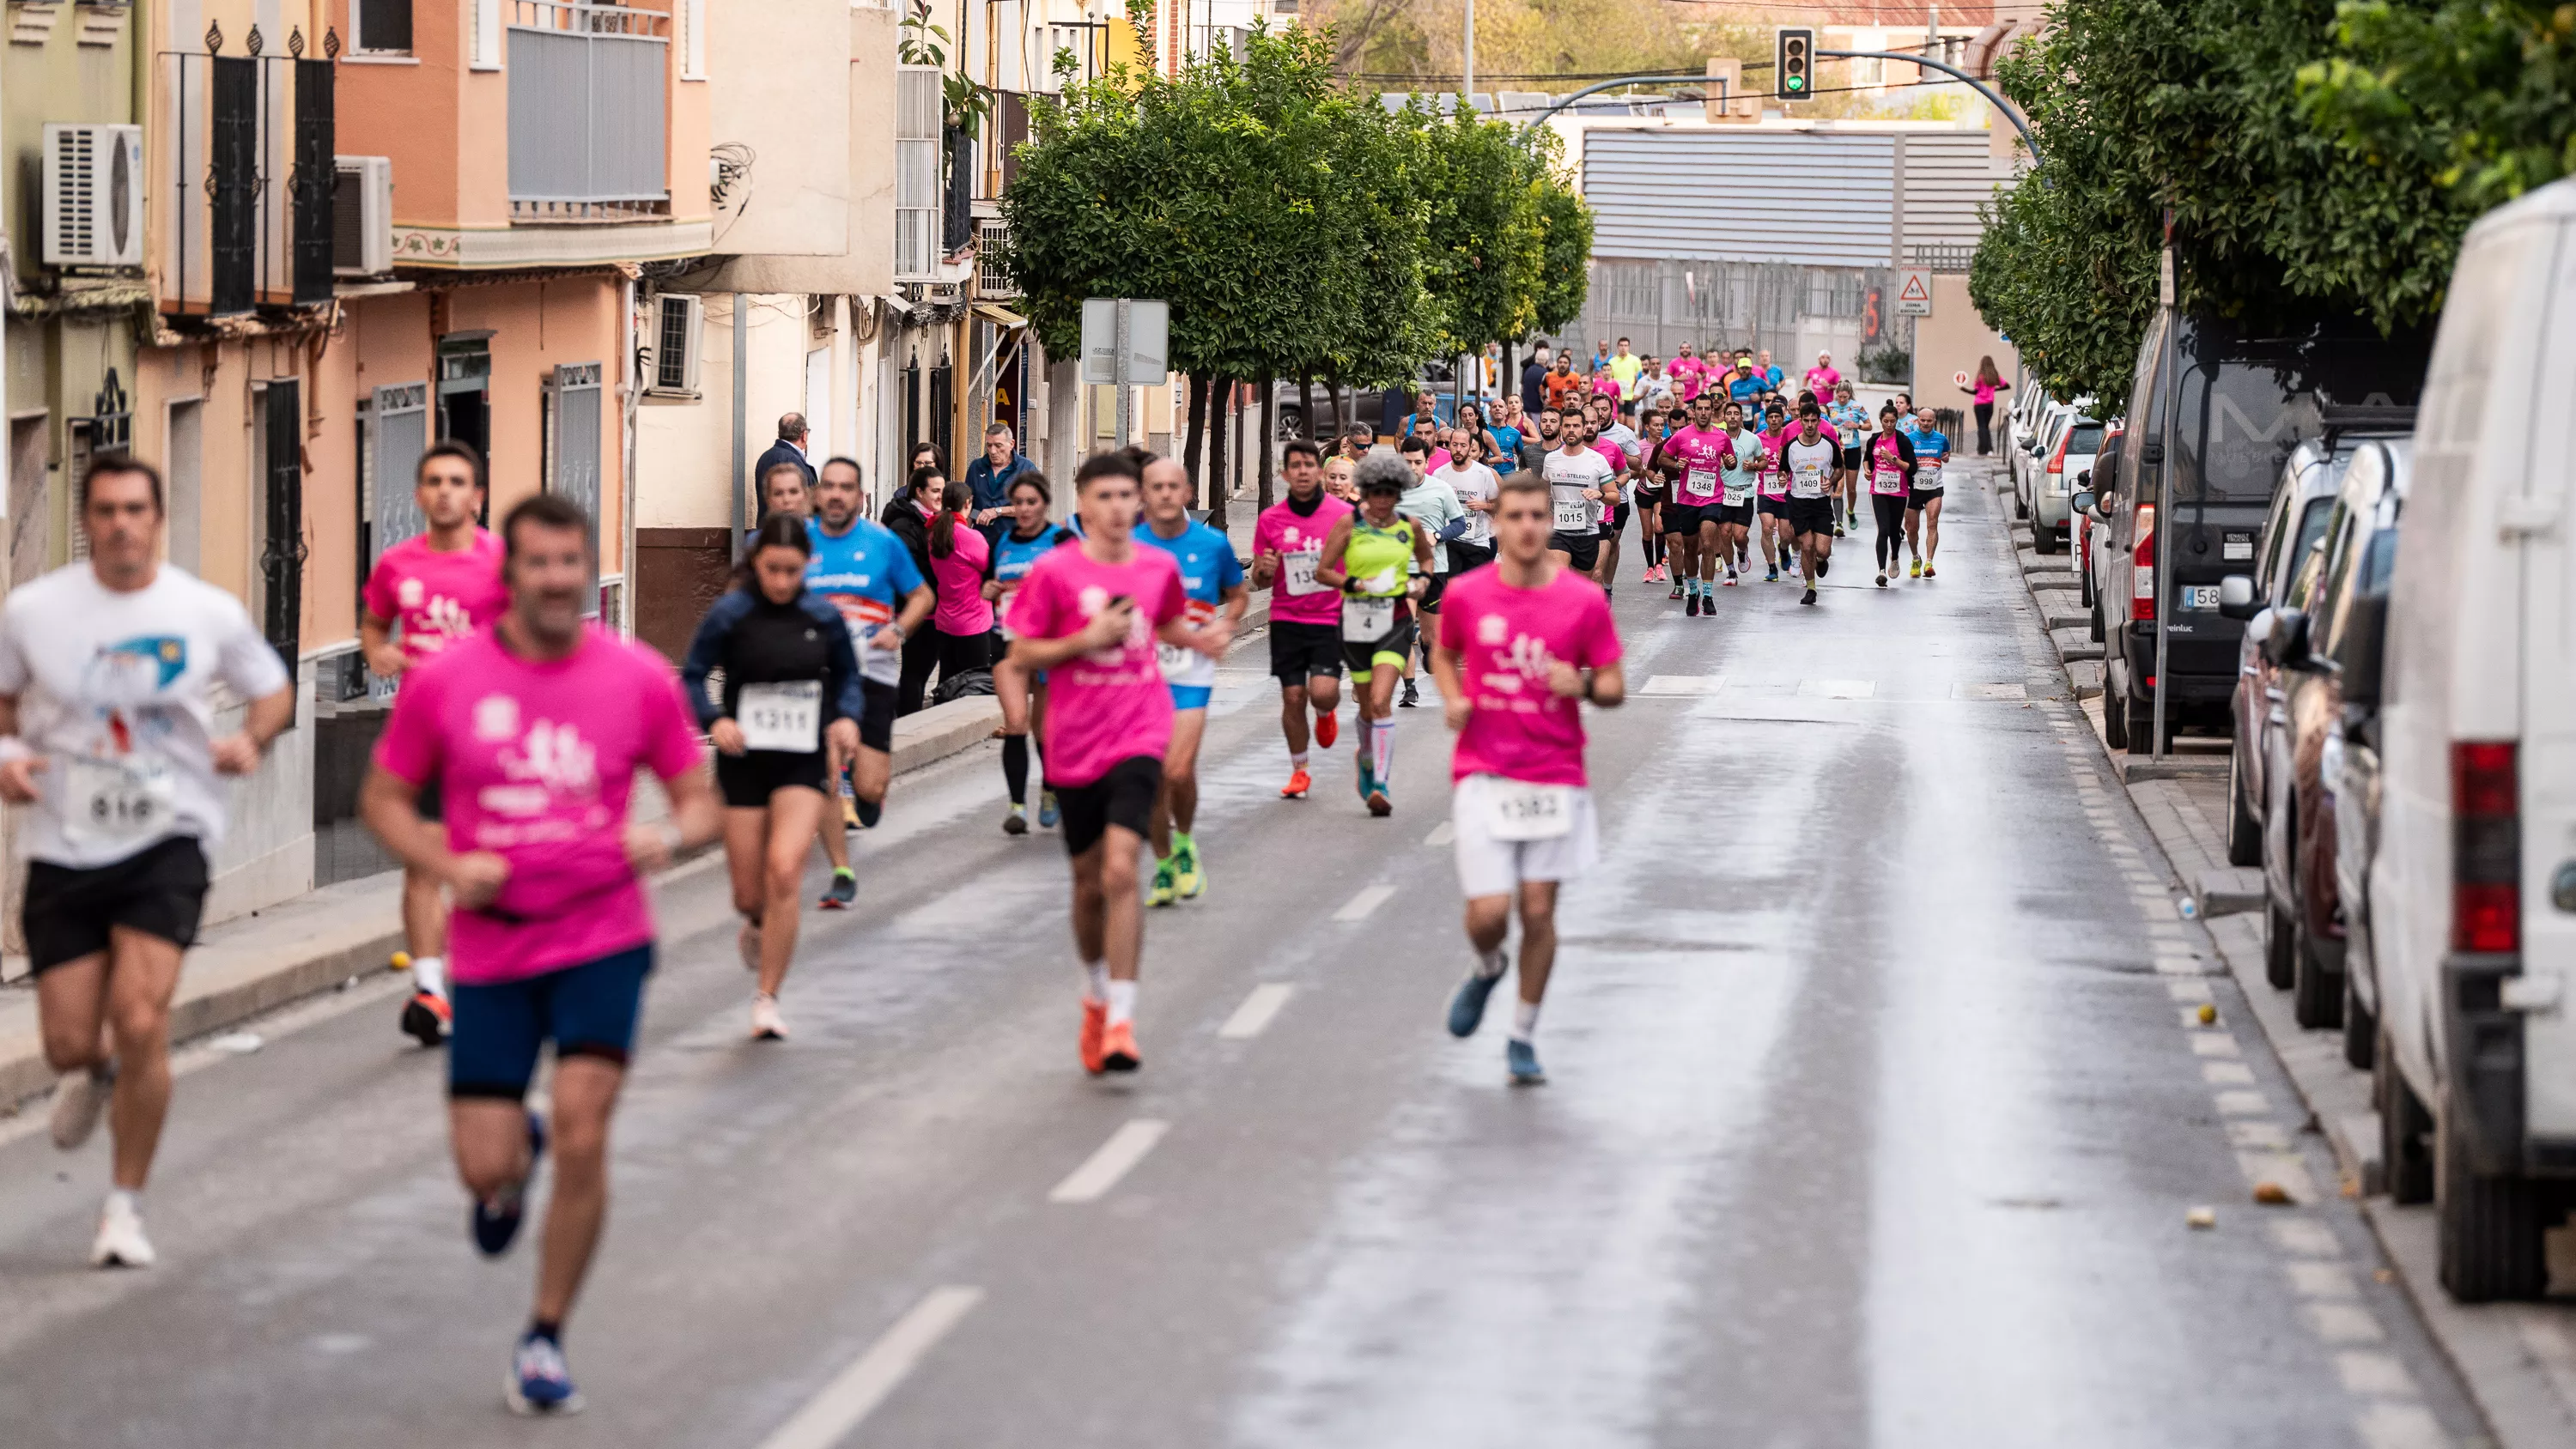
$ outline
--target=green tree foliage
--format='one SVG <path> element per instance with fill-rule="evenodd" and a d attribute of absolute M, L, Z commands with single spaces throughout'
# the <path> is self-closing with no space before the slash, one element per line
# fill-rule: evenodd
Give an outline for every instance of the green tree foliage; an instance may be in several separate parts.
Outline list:
<path fill-rule="evenodd" d="M 1011 238 L 997 260 L 1014 280 L 1045 348 L 1058 357 L 1075 352 L 1085 297 L 1159 297 L 1172 304 L 1171 365 L 1192 376 L 1257 379 L 1314 375 L 1367 386 L 1406 380 L 1422 360 L 1524 335 L 1544 316 L 1579 314 L 1592 223 L 1558 172 L 1551 136 L 1532 148 L 1500 122 L 1390 113 L 1372 95 L 1345 90 L 1332 72 L 1329 35 L 1256 29 L 1242 56 L 1215 55 L 1171 78 L 1123 70 L 1032 101 L 1031 140 L 1018 151 L 1019 175 L 1000 202 Z"/>
<path fill-rule="evenodd" d="M 1971 277 L 1971 293 L 1988 320 L 2015 339 L 2036 371 L 2056 388 L 2124 396 L 2137 343 L 2154 303 L 2155 260 L 2164 209 L 2172 209 L 2182 305 L 2263 327 L 2358 314 L 2389 331 L 2435 314 L 2463 217 L 2420 154 L 2366 155 L 2312 121 L 2297 75 L 2329 47 L 2332 0 L 2067 0 L 2052 12 L 2052 26 L 1999 67 L 2003 88 L 2031 121 L 2043 160 L 1994 208 Z"/>
<path fill-rule="evenodd" d="M 2337 10 L 2334 54 L 2305 65 L 2297 76 L 2308 118 L 2370 164 L 2432 175 L 2453 194 L 2454 214 L 2481 211 L 2576 170 L 2576 7 L 2523 0 L 2456 0 L 2430 7 L 2380 0 L 2349 0 Z"/>

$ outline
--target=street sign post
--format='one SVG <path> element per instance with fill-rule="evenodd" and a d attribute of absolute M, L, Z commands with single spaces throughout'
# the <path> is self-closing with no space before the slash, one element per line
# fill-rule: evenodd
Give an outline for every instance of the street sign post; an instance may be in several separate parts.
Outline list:
<path fill-rule="evenodd" d="M 1169 304 L 1159 300 L 1090 298 L 1083 302 L 1081 337 L 1082 381 L 1115 386 L 1115 446 L 1126 446 L 1132 435 L 1132 387 L 1146 379 L 1158 384 L 1168 373 Z"/>
<path fill-rule="evenodd" d="M 1901 271 L 1895 309 L 1897 315 L 1924 317 L 1932 314 L 1932 271 L 1926 268 L 1908 268 Z"/>

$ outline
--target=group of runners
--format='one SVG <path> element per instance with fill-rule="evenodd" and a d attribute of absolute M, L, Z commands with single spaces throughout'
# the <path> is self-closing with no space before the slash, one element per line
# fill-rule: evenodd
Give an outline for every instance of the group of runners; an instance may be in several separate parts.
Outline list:
<path fill-rule="evenodd" d="M 758 1041 L 780 1041 L 808 861 L 819 836 L 833 864 L 824 907 L 852 900 L 839 791 L 877 819 L 888 787 L 896 663 L 931 607 L 931 589 L 894 532 L 863 516 L 857 465 L 834 458 L 805 490 L 762 485 L 771 506 L 678 666 L 591 620 L 592 520 L 558 494 L 525 498 L 487 532 L 484 462 L 468 445 L 440 441 L 420 459 L 415 488 L 426 530 L 382 553 L 366 582 L 360 639 L 368 666 L 395 682 L 394 701 L 360 794 L 360 816 L 404 867 L 405 1033 L 446 1050 L 451 1147 L 476 1248 L 497 1257 L 520 1236 L 533 1175 L 552 1160 L 531 1317 L 513 1345 L 503 1395 L 518 1413 L 568 1413 L 582 1405 L 561 1345 L 607 1214 L 607 1129 L 632 1056 L 657 947 L 644 878 L 687 851 L 722 842 Z M 1578 705 L 1620 703 L 1619 645 L 1604 592 L 1549 550 L 1555 515 L 1547 481 L 1521 469 L 1422 521 L 1423 456 L 1377 446 L 1348 469 L 1358 506 L 1332 496 L 1317 449 L 1290 445 L 1287 497 L 1262 516 L 1248 574 L 1222 533 L 1188 517 L 1190 481 L 1176 462 L 1134 449 L 1082 462 L 1061 523 L 1045 476 L 1021 472 L 994 534 L 985 587 L 1008 643 L 996 670 L 1012 833 L 1025 835 L 1030 746 L 1043 765 L 1041 824 L 1059 827 L 1071 867 L 1070 923 L 1081 980 L 1077 1061 L 1095 1076 L 1137 1071 L 1136 1007 L 1146 907 L 1202 893 L 1195 764 L 1218 659 L 1234 640 L 1252 587 L 1273 590 L 1271 650 L 1301 798 L 1309 745 L 1332 748 L 1342 669 L 1355 670 L 1364 738 L 1356 775 L 1372 813 L 1388 814 L 1395 690 L 1422 640 L 1456 744 L 1452 815 L 1474 964 L 1451 1004 L 1448 1029 L 1469 1036 L 1511 962 L 1504 941 L 1518 913 L 1520 999 L 1505 1051 L 1511 1081 L 1543 1081 L 1532 1039 L 1553 956 L 1556 889 L 1598 854 Z M 97 1266 L 151 1266 L 141 1202 L 170 1095 L 169 1016 L 183 953 L 195 940 L 225 811 L 221 777 L 250 774 L 295 713 L 292 675 L 236 599 L 161 560 L 166 511 L 158 474 L 132 456 L 104 454 L 83 478 L 77 511 L 87 556 L 11 592 L 0 609 L 0 795 L 32 810 L 24 913 L 47 1055 L 59 1078 L 48 1126 L 66 1151 L 111 1123 L 114 1175 L 89 1256 Z M 648 823 L 630 809 L 645 774 L 668 804 Z M 218 688 L 248 702 L 235 729 L 217 730 Z M 529 1100 L 547 1045 L 555 1057 L 542 1111 Z"/>

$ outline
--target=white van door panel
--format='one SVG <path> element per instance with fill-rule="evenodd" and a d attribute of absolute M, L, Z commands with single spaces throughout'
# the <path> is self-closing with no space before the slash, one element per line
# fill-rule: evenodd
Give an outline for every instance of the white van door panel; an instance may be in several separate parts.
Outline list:
<path fill-rule="evenodd" d="M 2519 762 L 2522 820 L 2521 888 L 2524 995 L 2534 1002 L 2524 1018 L 2526 1131 L 2537 1137 L 2576 1138 L 2576 1007 L 2567 1000 L 2576 980 L 2576 913 L 2554 905 L 2552 884 L 2563 866 L 2576 870 L 2576 551 L 2571 551 L 2571 504 L 2576 504 L 2568 460 L 2576 442 L 2576 410 L 2560 407 L 2533 408 L 2531 466 L 2521 472 L 2521 490 L 2500 500 L 2498 547 L 2509 557 L 2518 553 L 2523 596 L 2522 741 Z M 2539 399 L 2576 397 L 2576 291 L 2576 247 L 2561 245 L 2553 267 L 2550 326 L 2543 332 L 2537 375 Z"/>

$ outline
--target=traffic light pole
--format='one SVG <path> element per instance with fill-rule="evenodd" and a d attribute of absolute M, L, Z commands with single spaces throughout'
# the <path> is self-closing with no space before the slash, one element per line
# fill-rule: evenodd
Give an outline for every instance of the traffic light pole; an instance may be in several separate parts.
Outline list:
<path fill-rule="evenodd" d="M 2016 127 L 2035 164 L 2041 156 L 2030 128 L 2017 111 L 1985 83 L 1947 63 L 1916 54 L 1876 51 L 1817 50 L 1813 53 L 1820 58 L 1872 58 L 1905 62 L 1941 72 L 1973 89 Z M 1694 81 L 1705 83 L 1710 79 L 1704 71 L 1688 73 L 1638 73 L 1596 83 L 1565 96 L 1541 112 L 1528 123 L 1531 131 L 1577 103 L 1598 93 L 1644 83 Z M 1739 98 L 1729 95 L 1720 99 L 1730 101 Z"/>

